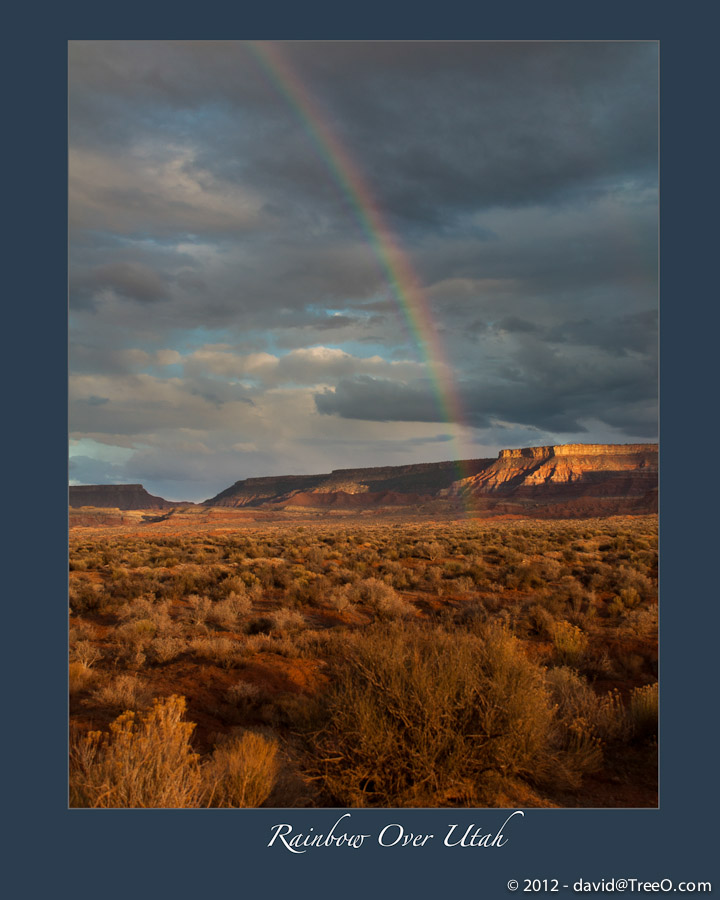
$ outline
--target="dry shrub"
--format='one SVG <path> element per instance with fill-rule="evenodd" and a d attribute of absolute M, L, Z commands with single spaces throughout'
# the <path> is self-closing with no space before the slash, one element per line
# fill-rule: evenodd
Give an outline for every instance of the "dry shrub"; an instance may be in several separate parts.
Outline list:
<path fill-rule="evenodd" d="M 629 733 L 629 724 L 626 710 L 618 690 L 614 689 L 597 698 L 597 710 L 594 724 L 596 732 L 604 742 L 614 742 L 627 740 Z"/>
<path fill-rule="evenodd" d="M 413 605 L 396 594 L 394 596 L 390 595 L 380 599 L 372 606 L 379 620 L 386 621 L 405 618 L 414 614 L 415 610 Z"/>
<path fill-rule="evenodd" d="M 438 559 L 444 555 L 445 549 L 443 545 L 436 541 L 432 541 L 430 542 L 423 542 L 416 545 L 414 554 L 412 555 L 422 558 L 426 558 L 432 560 Z"/>
<path fill-rule="evenodd" d="M 535 604 L 528 610 L 528 623 L 540 636 L 547 637 L 552 637 L 554 628 L 556 622 L 551 612 L 543 606 Z"/>
<path fill-rule="evenodd" d="M 552 552 L 546 554 L 544 558 L 538 563 L 542 579 L 545 583 L 555 581 L 559 579 L 564 568 L 553 555 Z"/>
<path fill-rule="evenodd" d="M 157 632 L 155 623 L 150 619 L 130 619 L 112 631 L 112 644 L 111 651 L 117 662 L 122 663 L 126 666 L 140 669 L 146 661 L 146 653 Z"/>
<path fill-rule="evenodd" d="M 615 599 L 619 600 L 624 609 L 631 610 L 639 606 L 641 602 L 641 597 L 638 591 L 634 586 L 620 589 L 619 593 Z"/>
<path fill-rule="evenodd" d="M 279 632 L 275 635 L 261 634 L 251 635 L 246 640 L 245 646 L 248 655 L 265 652 L 274 653 L 289 658 L 299 658 L 303 652 L 302 648 L 299 644 L 302 640 L 302 633 L 296 637 Z"/>
<path fill-rule="evenodd" d="M 78 615 L 84 612 L 98 610 L 102 608 L 105 600 L 103 585 L 79 579 L 74 579 L 69 586 L 69 600 L 72 613 Z"/>
<path fill-rule="evenodd" d="M 270 635 L 262 633 L 247 636 L 245 643 L 245 647 L 248 655 L 252 655 L 264 652 L 273 652 L 276 642 Z"/>
<path fill-rule="evenodd" d="M 247 599 L 247 591 L 245 583 L 239 576 L 231 576 L 220 583 L 219 590 L 227 597 L 232 597 L 233 595 L 237 598 Z"/>
<path fill-rule="evenodd" d="M 152 619 L 132 619 L 117 627 L 112 634 L 114 642 L 121 645 L 135 645 L 146 646 L 156 634 L 156 626 Z"/>
<path fill-rule="evenodd" d="M 546 672 L 546 681 L 551 691 L 553 700 L 557 705 L 557 715 L 560 722 L 567 727 L 573 722 L 582 720 L 593 735 L 604 742 L 623 740 L 628 737 L 628 725 L 626 713 L 620 694 L 616 689 L 600 695 L 595 693 L 585 678 L 574 670 L 566 667 L 559 667 Z"/>
<path fill-rule="evenodd" d="M 567 723 L 564 731 L 562 745 L 564 752 L 560 760 L 558 769 L 556 773 L 560 775 L 570 784 L 575 787 L 579 786 L 582 774 L 595 772 L 601 769 L 603 764 L 603 755 L 601 742 L 585 719 L 578 719 Z"/>
<path fill-rule="evenodd" d="M 614 576 L 615 587 L 624 605 L 631 607 L 635 606 L 642 600 L 649 600 L 656 596 L 657 590 L 653 580 L 632 568 L 625 566 L 620 566 Z"/>
<path fill-rule="evenodd" d="M 338 612 L 342 612 L 351 606 L 351 602 L 347 585 L 343 585 L 335 588 L 328 598 L 327 603 L 330 607 Z"/>
<path fill-rule="evenodd" d="M 466 595 L 472 593 L 475 588 L 475 584 L 472 578 L 463 575 L 452 580 L 449 585 L 452 591 L 457 593 Z"/>
<path fill-rule="evenodd" d="M 108 707 L 127 710 L 137 709 L 147 704 L 149 698 L 138 675 L 122 674 L 117 676 L 110 682 L 98 688 L 93 694 L 92 698 L 95 703 Z"/>
<path fill-rule="evenodd" d="M 155 610 L 155 606 L 150 598 L 146 596 L 140 596 L 122 605 L 118 612 L 119 618 L 123 620 L 144 619 L 152 619 Z"/>
<path fill-rule="evenodd" d="M 643 738 L 658 734 L 658 682 L 633 689 L 630 699 L 628 714 L 631 732 L 634 737 Z"/>
<path fill-rule="evenodd" d="M 615 618 L 619 618 L 622 617 L 625 611 L 625 607 L 619 596 L 614 596 L 608 605 L 608 611 L 611 616 Z"/>
<path fill-rule="evenodd" d="M 571 666 L 577 666 L 583 661 L 588 645 L 588 638 L 580 628 L 567 621 L 554 622 L 552 630 L 552 637 L 557 657 L 561 664 Z"/>
<path fill-rule="evenodd" d="M 159 637 L 152 640 L 148 648 L 152 661 L 158 663 L 166 663 L 176 658 L 186 650 L 187 644 L 183 639 L 171 637 Z"/>
<path fill-rule="evenodd" d="M 301 656 L 317 659 L 332 653 L 343 640 L 345 634 L 344 630 L 332 629 L 318 631 L 309 629 L 294 637 L 294 644 Z M 325 666 L 324 659 L 321 665 Z"/>
<path fill-rule="evenodd" d="M 69 664 L 69 691 L 71 695 L 80 692 L 90 686 L 95 679 L 96 675 L 87 665 L 80 661 L 74 661 Z"/>
<path fill-rule="evenodd" d="M 302 652 L 295 642 L 295 638 L 288 636 L 285 636 L 272 639 L 270 650 L 275 653 L 286 658 L 297 658 L 301 656 Z"/>
<path fill-rule="evenodd" d="M 89 669 L 104 656 L 102 651 L 97 647 L 86 640 L 79 640 L 70 648 L 70 656 L 71 660 L 79 662 L 85 667 Z"/>
<path fill-rule="evenodd" d="M 192 625 L 197 626 L 202 626 L 205 622 L 211 610 L 212 604 L 210 599 L 206 596 L 201 596 L 194 593 L 187 597 L 188 606 L 185 612 L 185 616 Z"/>
<path fill-rule="evenodd" d="M 285 594 L 286 600 L 294 605 L 303 606 L 307 605 L 317 607 L 322 606 L 326 601 L 331 590 L 331 581 L 324 576 L 305 571 L 303 575 L 297 575 L 289 585 Z"/>
<path fill-rule="evenodd" d="M 329 722 L 320 742 L 319 771 L 331 796 L 341 804 L 351 806 L 411 806 L 436 805 L 437 799 L 461 784 L 470 785 L 469 792 L 482 792 L 482 782 L 493 772 L 539 780 L 550 770 L 553 713 L 540 669 L 525 658 L 515 639 L 498 629 L 489 630 L 484 637 L 395 624 L 389 627 L 370 626 L 360 637 L 346 641 L 344 657 L 336 662 L 336 681 L 329 697 Z"/>
<path fill-rule="evenodd" d="M 110 725 L 110 733 L 92 732 L 78 740 L 72 748 L 70 783 L 70 806 L 75 807 L 114 808 L 183 808 L 197 806 L 201 793 L 201 775 L 197 756 L 188 743 L 195 724 L 183 720 L 185 701 L 184 697 L 173 696 L 155 700 L 153 708 L 139 718 L 132 712 L 124 712 Z"/>
<path fill-rule="evenodd" d="M 254 732 L 246 732 L 240 737 L 226 741 L 215 749 L 203 772 L 206 789 L 209 794 L 209 805 L 215 807 L 247 808 L 260 806 L 269 796 L 275 784 L 278 770 L 278 743 Z"/>
<path fill-rule="evenodd" d="M 173 604 L 169 601 L 164 601 L 155 604 L 150 620 L 155 624 L 155 635 L 159 637 L 163 637 L 177 636 L 181 629 L 179 624 L 174 621 L 170 615 L 170 610 Z"/>
<path fill-rule="evenodd" d="M 69 641 L 71 645 L 81 640 L 94 641 L 98 639 L 98 629 L 93 623 L 80 619 L 76 619 L 69 628 Z"/>
<path fill-rule="evenodd" d="M 272 624 L 272 630 L 284 633 L 290 633 L 297 632 L 305 628 L 305 618 L 299 612 L 283 607 L 271 613 L 269 617 Z"/>
<path fill-rule="evenodd" d="M 252 605 L 250 599 L 244 594 L 240 594 L 232 592 L 224 599 L 214 603 L 207 616 L 209 622 L 230 629 L 237 625 L 239 620 L 250 613 L 252 609 Z"/>
<path fill-rule="evenodd" d="M 376 578 L 371 577 L 358 582 L 352 586 L 349 595 L 353 601 L 363 604 L 373 611 L 379 619 L 390 620 L 404 617 L 414 613 L 414 607 L 397 594 L 393 587 Z"/>
<path fill-rule="evenodd" d="M 545 676 L 553 701 L 557 707 L 557 714 L 560 721 L 569 722 L 581 718 L 589 721 L 594 717 L 597 701 L 595 694 L 585 678 L 569 667 L 562 666 L 554 669 L 547 670 Z"/>
<path fill-rule="evenodd" d="M 221 637 L 201 638 L 193 640 L 189 645 L 196 656 L 226 668 L 232 668 L 240 663 L 244 654 L 242 646 L 236 641 Z"/>
<path fill-rule="evenodd" d="M 638 635 L 644 637 L 648 636 L 653 637 L 657 636 L 658 626 L 658 608 L 655 604 L 651 606 L 633 610 L 627 614 L 625 621 L 625 625 L 629 630 Z"/>
<path fill-rule="evenodd" d="M 585 678 L 572 669 L 565 667 L 560 667 L 546 672 L 546 680 L 556 707 L 556 715 L 560 729 L 562 745 L 567 754 L 562 763 L 569 763 L 577 774 L 599 770 L 603 762 L 602 746 L 608 742 L 623 740 L 627 737 L 627 719 L 619 693 L 615 690 L 599 697 L 591 688 Z"/>
<path fill-rule="evenodd" d="M 151 597 L 141 596 L 123 605 L 119 611 L 118 615 L 122 623 L 115 631 L 116 639 L 121 641 L 146 640 L 154 636 L 169 636 L 177 630 L 177 626 L 170 617 L 170 611 L 172 604 L 168 601 L 154 602 Z"/>

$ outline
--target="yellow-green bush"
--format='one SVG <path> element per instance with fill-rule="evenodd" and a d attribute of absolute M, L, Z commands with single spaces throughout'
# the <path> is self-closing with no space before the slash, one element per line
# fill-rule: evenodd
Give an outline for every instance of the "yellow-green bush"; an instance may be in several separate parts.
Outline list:
<path fill-rule="evenodd" d="M 216 748 L 203 773 L 209 805 L 217 807 L 258 807 L 268 798 L 275 784 L 278 768 L 278 742 L 253 732 L 246 732 L 240 737 L 227 741 Z"/>

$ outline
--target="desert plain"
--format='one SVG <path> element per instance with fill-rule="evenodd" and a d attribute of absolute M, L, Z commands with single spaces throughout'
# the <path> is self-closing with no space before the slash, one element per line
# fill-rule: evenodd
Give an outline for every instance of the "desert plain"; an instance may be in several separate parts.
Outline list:
<path fill-rule="evenodd" d="M 240 481 L 204 504 L 170 503 L 134 485 L 71 488 L 69 602 L 70 806 L 88 807 L 657 807 L 658 656 L 657 451 L 656 445 L 576 445 L 503 451 L 496 460 L 366 470 Z"/>

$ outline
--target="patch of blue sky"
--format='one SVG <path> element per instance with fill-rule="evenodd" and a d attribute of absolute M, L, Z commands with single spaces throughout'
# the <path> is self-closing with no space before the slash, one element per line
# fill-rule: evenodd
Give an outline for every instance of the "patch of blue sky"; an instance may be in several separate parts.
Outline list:
<path fill-rule="evenodd" d="M 150 354 L 163 350 L 176 350 L 182 357 L 187 356 L 202 347 L 220 344 L 224 345 L 235 346 L 237 342 L 237 335 L 233 332 L 224 327 L 215 329 L 203 327 L 173 329 L 161 335 L 149 337 L 144 340 L 135 339 L 133 343 L 134 349 L 142 350 Z M 163 370 L 168 371 L 173 367 L 164 365 Z M 148 364 L 148 369 L 155 368 L 154 365 Z"/>
<path fill-rule="evenodd" d="M 90 438 L 83 438 L 70 441 L 69 452 L 69 457 L 88 457 L 111 463 L 121 463 L 125 461 L 136 452 L 134 448 L 121 447 L 114 445 L 106 444 L 98 442 Z"/>
<path fill-rule="evenodd" d="M 339 342 L 325 341 L 312 345 L 326 347 L 330 349 L 338 349 L 358 358 L 366 358 L 378 356 L 386 360 L 391 360 L 394 355 L 393 349 L 388 347 L 387 344 L 373 341 L 354 341 L 350 340 Z M 413 358 L 410 354 L 403 358 Z"/>
<path fill-rule="evenodd" d="M 335 317 L 347 317 L 353 319 L 367 319 L 376 314 L 375 310 L 363 308 L 361 304 L 353 304 L 346 307 L 342 306 L 334 307 L 318 304 L 308 304 L 304 309 L 309 313 L 315 315 L 318 319 L 323 320 Z M 377 296 L 376 300 L 383 300 L 383 296 Z"/>
<path fill-rule="evenodd" d="M 207 328 L 202 326 L 186 330 L 168 345 L 178 350 L 182 355 L 186 355 L 206 345 L 223 344 L 235 344 L 234 335 L 226 328 Z"/>

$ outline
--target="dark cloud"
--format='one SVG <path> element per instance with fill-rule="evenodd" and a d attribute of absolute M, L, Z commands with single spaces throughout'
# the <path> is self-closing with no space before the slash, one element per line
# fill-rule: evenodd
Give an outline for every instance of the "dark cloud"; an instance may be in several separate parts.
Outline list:
<path fill-rule="evenodd" d="M 534 333 L 540 329 L 536 323 L 514 316 L 509 316 L 500 320 L 497 324 L 497 330 L 513 333 Z"/>
<path fill-rule="evenodd" d="M 253 406 L 253 400 L 247 396 L 247 391 L 234 384 L 215 378 L 208 378 L 200 375 L 186 382 L 187 390 L 190 395 L 199 397 L 218 407 L 220 407 L 229 402 L 240 402 Z"/>
<path fill-rule="evenodd" d="M 516 368 L 505 366 L 506 379 L 468 380 L 458 384 L 456 397 L 440 393 L 438 387 L 428 382 L 407 383 L 364 376 L 339 381 L 336 387 L 317 393 L 314 398 L 319 413 L 344 418 L 374 421 L 419 422 L 447 422 L 448 408 L 460 407 L 464 423 L 481 430 L 507 424 L 534 428 L 558 434 L 583 433 L 588 431 L 587 421 L 592 419 L 631 435 L 656 433 L 656 386 L 652 369 L 631 361 L 623 368 L 598 368 L 597 364 L 584 364 L 582 360 L 561 360 L 542 350 L 526 347 Z"/>
<path fill-rule="evenodd" d="M 162 281 L 152 269 L 142 264 L 136 263 L 120 262 L 101 266 L 91 272 L 85 280 L 81 282 L 81 290 L 89 294 L 105 290 L 111 290 L 120 296 L 144 303 L 148 303 L 167 298 L 167 290 Z"/>
<path fill-rule="evenodd" d="M 344 418 L 377 421 L 435 422 L 444 420 L 429 385 L 420 383 L 411 385 L 367 376 L 359 376 L 353 379 L 342 379 L 334 389 L 327 389 L 315 395 L 317 410 L 324 415 L 338 415 Z"/>
<path fill-rule="evenodd" d="M 548 331 L 547 340 L 553 343 L 568 343 L 577 345 L 598 347 L 613 355 L 624 355 L 631 351 L 652 357 L 656 355 L 658 336 L 658 309 L 649 309 L 608 320 L 599 318 L 593 320 L 589 318 L 561 323 Z"/>
<path fill-rule="evenodd" d="M 358 162 L 384 210 L 395 222 L 436 227 L 462 214 L 488 207 L 579 201 L 632 181 L 653 186 L 656 172 L 657 46 L 653 42 L 520 43 L 289 43 L 276 47 L 313 98 L 314 108 Z M 336 218 L 346 202 L 299 116 L 293 116 L 270 76 L 244 44 L 219 42 L 210 46 L 164 42 L 72 42 L 71 47 L 71 133 L 76 143 L 93 148 L 132 146 L 137 137 L 138 115 L 149 134 L 168 142 L 192 142 L 197 149 L 196 164 L 221 182 L 253 184 L 262 190 L 268 211 L 321 226 L 324 214 Z M 129 190 L 105 200 L 133 207 L 152 201 Z"/>
<path fill-rule="evenodd" d="M 360 320 L 355 317 L 351 317 L 340 314 L 335 315 L 326 316 L 313 323 L 312 327 L 322 331 L 330 330 L 334 330 L 357 324 Z"/>
<path fill-rule="evenodd" d="M 320 45 L 294 44 L 285 52 L 320 97 L 335 126 L 361 159 L 380 191 L 382 206 L 400 221 L 415 219 L 434 224 L 448 219 L 448 214 L 499 205 L 514 206 L 579 200 L 632 178 L 653 185 L 656 162 L 657 89 L 656 84 L 657 50 L 656 44 L 588 43 L 549 43 L 541 44 L 484 43 L 348 45 L 342 57 L 335 48 L 326 54 Z"/>

